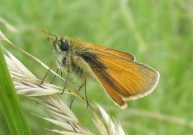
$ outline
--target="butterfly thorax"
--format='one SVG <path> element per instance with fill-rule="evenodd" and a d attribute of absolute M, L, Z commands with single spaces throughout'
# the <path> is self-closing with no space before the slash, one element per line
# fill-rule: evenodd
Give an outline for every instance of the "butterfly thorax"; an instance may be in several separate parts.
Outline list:
<path fill-rule="evenodd" d="M 59 39 L 54 41 L 53 44 L 53 51 L 56 57 L 56 64 L 59 69 L 68 73 L 73 73 L 80 78 L 85 78 L 89 76 L 92 76 L 92 72 L 88 64 L 81 56 L 85 54 L 88 50 L 88 48 L 84 47 L 79 45 L 77 41 L 72 41 L 71 39 L 67 38 L 61 38 Z"/>

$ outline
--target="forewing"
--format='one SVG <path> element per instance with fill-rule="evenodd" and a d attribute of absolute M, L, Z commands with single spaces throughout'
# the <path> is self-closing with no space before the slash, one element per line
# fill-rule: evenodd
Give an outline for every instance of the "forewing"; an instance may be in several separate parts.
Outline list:
<path fill-rule="evenodd" d="M 129 60 L 134 61 L 135 59 L 136 58 L 132 55 L 125 52 L 114 50 L 116 49 L 112 49 L 108 48 L 98 45 L 86 43 L 81 43 L 80 46 L 82 46 L 94 49 L 95 50 L 103 52 L 101 53 L 106 53 L 111 55 L 115 55 L 117 57 L 122 57 Z"/>
<path fill-rule="evenodd" d="M 85 58 L 86 57 L 83 57 L 88 64 L 90 65 L 91 69 L 99 81 L 113 100 L 115 102 L 120 106 L 125 106 L 125 104 L 124 100 L 128 99 L 136 99 L 144 96 L 150 93 L 156 86 L 158 82 L 159 78 L 159 73 L 153 69 L 145 65 L 141 64 L 135 62 L 109 53 L 105 53 L 99 50 L 95 49 L 91 49 L 86 52 L 89 57 Z M 90 56 L 90 60 L 88 59 Z"/>

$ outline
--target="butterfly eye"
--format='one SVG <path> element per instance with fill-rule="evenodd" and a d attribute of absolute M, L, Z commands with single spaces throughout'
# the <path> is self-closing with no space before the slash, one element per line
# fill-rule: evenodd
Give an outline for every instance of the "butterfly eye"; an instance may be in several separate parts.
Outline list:
<path fill-rule="evenodd" d="M 59 46 L 62 51 L 68 51 L 69 47 L 69 45 L 67 41 L 61 41 L 61 44 Z"/>

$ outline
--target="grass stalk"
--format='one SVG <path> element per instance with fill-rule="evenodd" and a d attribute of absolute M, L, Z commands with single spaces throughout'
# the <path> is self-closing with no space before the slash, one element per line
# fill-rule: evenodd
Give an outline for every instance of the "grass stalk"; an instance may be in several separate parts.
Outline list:
<path fill-rule="evenodd" d="M 3 56 L 2 48 L 0 46 L 0 66 L 1 64 L 0 73 L 0 100 L 2 107 L 3 112 L 9 127 L 10 131 L 12 135 L 30 135 L 30 131 L 27 124 L 23 113 L 22 112 L 21 106 L 17 95 L 12 82 L 8 69 Z"/>

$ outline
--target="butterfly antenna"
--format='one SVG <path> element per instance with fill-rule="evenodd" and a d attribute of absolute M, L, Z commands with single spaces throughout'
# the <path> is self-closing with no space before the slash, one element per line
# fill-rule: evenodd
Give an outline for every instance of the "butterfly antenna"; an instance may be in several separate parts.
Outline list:
<path fill-rule="evenodd" d="M 54 36 L 56 39 L 57 41 L 57 36 L 54 34 L 49 33 L 45 28 L 42 28 L 41 31 L 51 36 Z M 53 40 L 55 39 L 49 38 L 47 39 L 49 40 Z"/>

